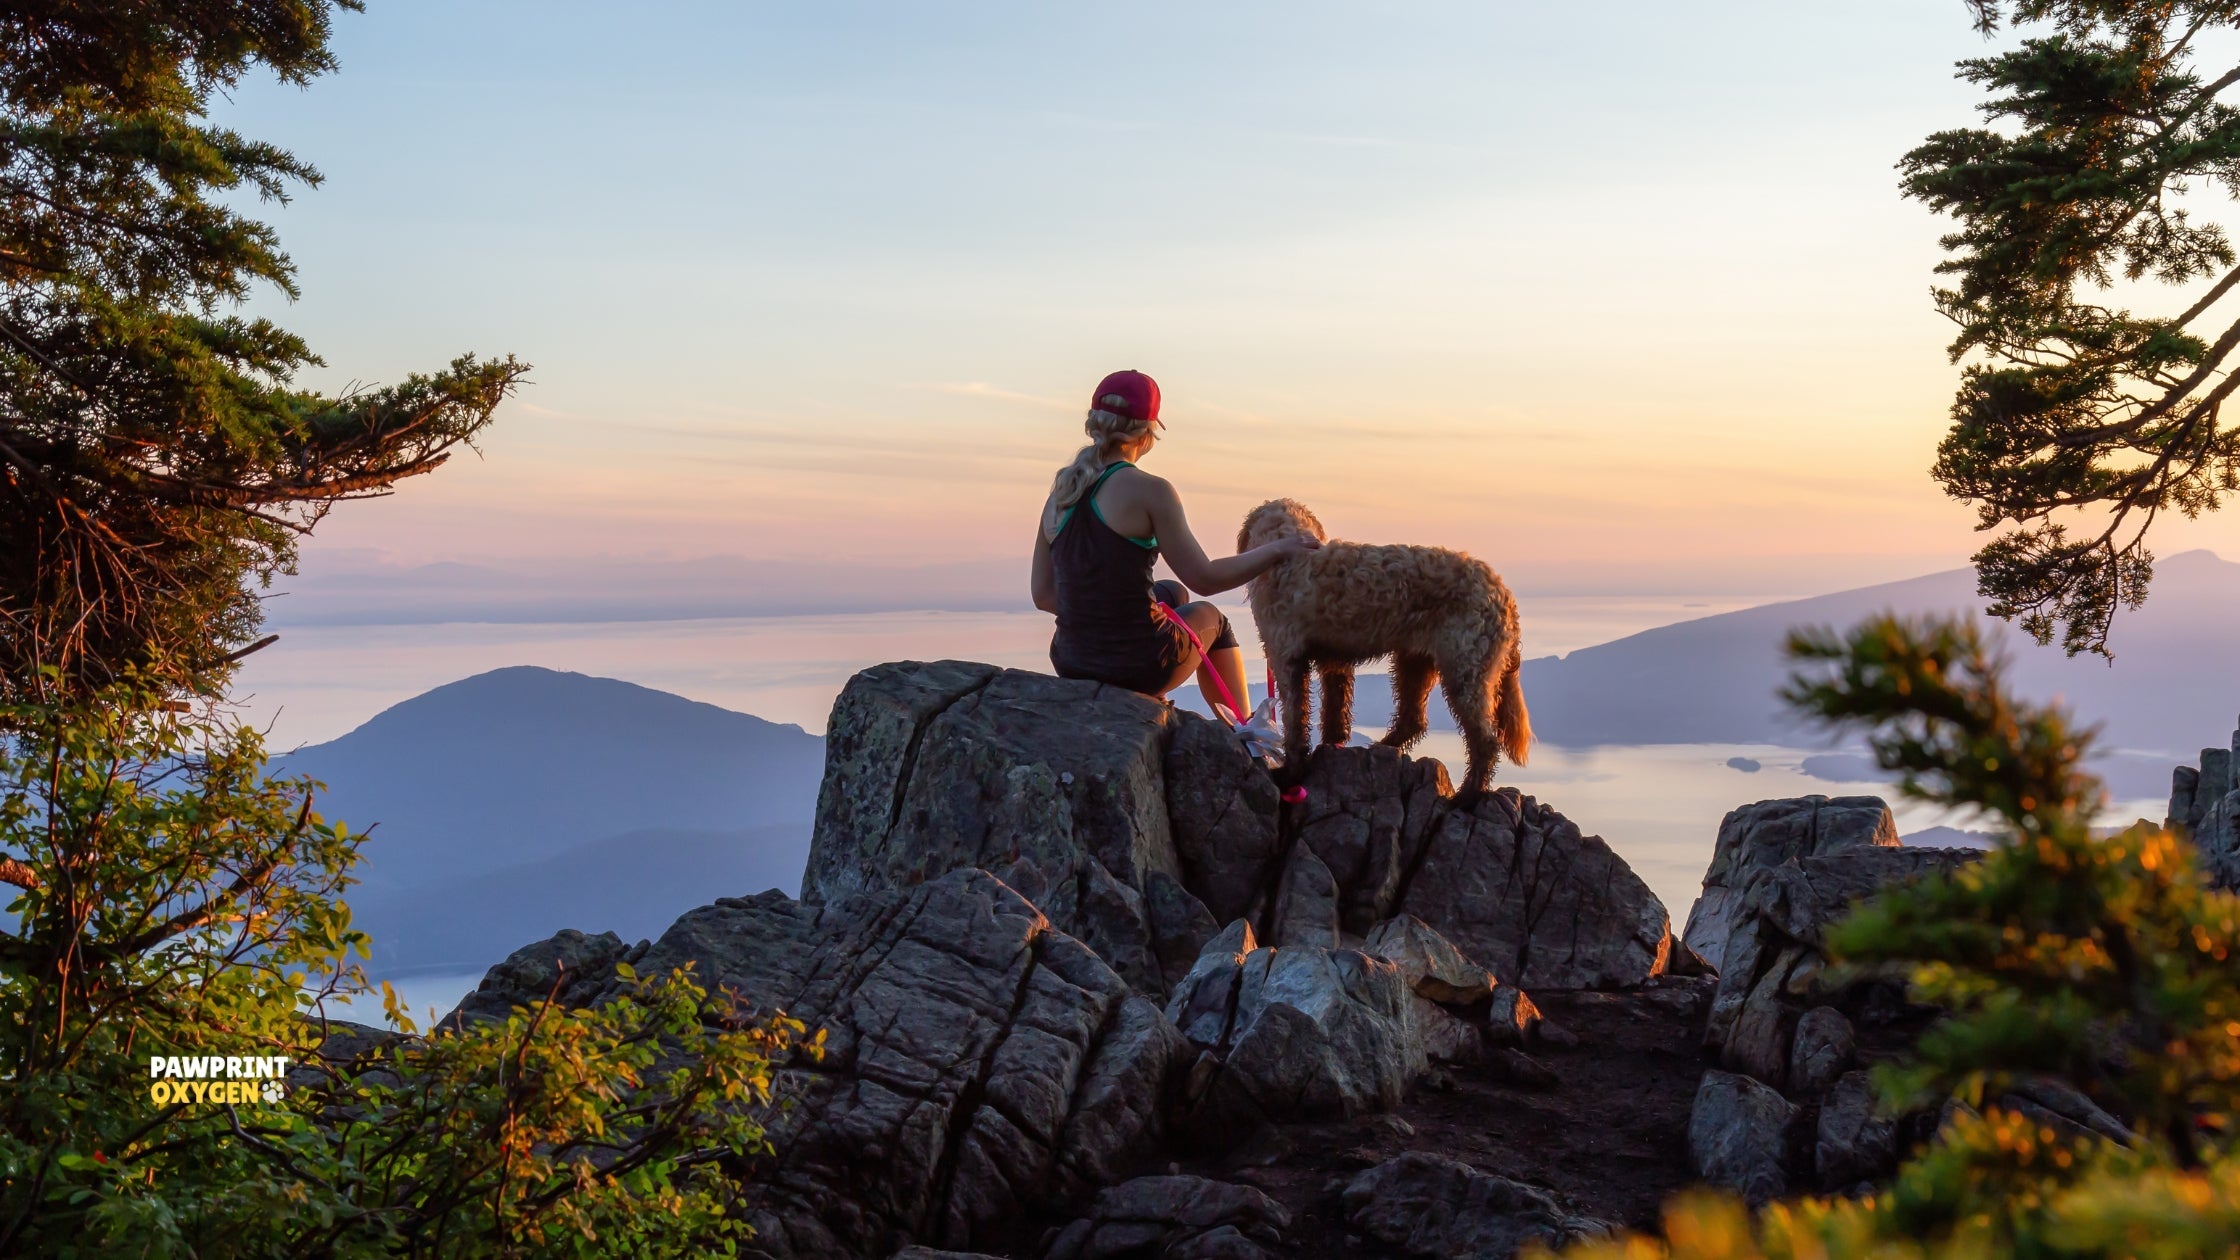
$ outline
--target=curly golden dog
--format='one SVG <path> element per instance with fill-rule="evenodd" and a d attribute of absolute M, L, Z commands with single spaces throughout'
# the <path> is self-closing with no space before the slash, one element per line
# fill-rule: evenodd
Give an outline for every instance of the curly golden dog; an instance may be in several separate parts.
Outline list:
<path fill-rule="evenodd" d="M 1250 604 L 1264 651 L 1276 676 L 1289 757 L 1296 766 L 1308 752 L 1308 671 L 1321 676 L 1323 743 L 1342 744 L 1350 737 L 1353 677 L 1356 666 L 1379 657 L 1392 657 L 1393 722 L 1382 743 L 1406 749 L 1426 734 L 1429 689 L 1438 681 L 1465 740 L 1469 764 L 1458 796 L 1471 800 L 1483 792 L 1502 753 L 1525 765 L 1532 730 L 1520 682 L 1519 614 L 1509 588 L 1486 564 L 1454 550 L 1425 546 L 1329 542 L 1319 521 L 1302 505 L 1287 498 L 1266 502 L 1248 514 L 1239 535 L 1240 552 L 1298 532 L 1326 541 L 1322 549 L 1288 559 L 1250 582 Z"/>

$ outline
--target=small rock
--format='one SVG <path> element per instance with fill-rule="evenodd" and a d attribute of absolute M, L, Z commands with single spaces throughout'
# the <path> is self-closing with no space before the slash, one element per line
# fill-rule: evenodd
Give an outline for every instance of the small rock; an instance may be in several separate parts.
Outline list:
<path fill-rule="evenodd" d="M 1237 1182 L 1259 1189 L 1270 1191 L 1280 1188 L 1285 1180 L 1283 1172 L 1279 1169 L 1267 1167 L 1245 1167 L 1231 1170 L 1228 1175 Z"/>
<path fill-rule="evenodd" d="M 1897 1134 L 1894 1122 L 1876 1115 L 1876 1099 L 1869 1072 L 1855 1071 L 1844 1074 L 1833 1084 L 1820 1106 L 1815 1147 L 1816 1172 L 1822 1187 L 1831 1189 L 1886 1176 L 1897 1163 Z"/>
<path fill-rule="evenodd" d="M 518 1007 L 533 1009 L 550 997 L 562 1006 L 579 1006 L 613 977 L 615 965 L 632 949 L 611 932 L 592 935 L 573 929 L 564 929 L 546 940 L 519 948 L 488 971 L 475 989 L 464 997 L 455 1010 L 438 1022 L 439 1026 L 462 1027 L 467 1021 L 504 1020 Z"/>
<path fill-rule="evenodd" d="M 1808 1010 L 1799 1020 L 1792 1045 L 1788 1076 L 1790 1094 L 1803 1098 L 1817 1097 L 1849 1069 L 1855 1056 L 1855 1037 L 1851 1022 L 1839 1011 L 1827 1005 Z"/>
<path fill-rule="evenodd" d="M 1566 1049 L 1579 1047 L 1583 1042 L 1579 1036 L 1563 1026 L 1543 1018 L 1537 1025 L 1536 1039 L 1541 1044 L 1552 1047 Z"/>
<path fill-rule="evenodd" d="M 1161 1254 L 1161 1260 L 1270 1260 L 1271 1253 L 1233 1226 L 1221 1226 L 1168 1246 Z"/>
<path fill-rule="evenodd" d="M 1275 946 L 1312 946 L 1326 949 L 1337 947 L 1339 938 L 1338 887 L 1332 874 L 1310 846 L 1296 844 L 1284 868 L 1274 909 L 1270 939 Z"/>
<path fill-rule="evenodd" d="M 1198 1139 L 1218 1147 L 1235 1143 L 1264 1123 L 1354 1116 L 1395 1107 L 1428 1064 L 1410 1004 L 1414 999 L 1391 963 L 1353 951 L 1293 946 L 1255 950 L 1237 967 L 1228 1050 L 1190 1119 Z M 1197 998 L 1177 993 L 1187 1009 L 1199 1009 Z"/>
<path fill-rule="evenodd" d="M 1234 1004 L 1234 989 L 1242 962 L 1260 946 L 1248 921 L 1240 917 L 1210 939 L 1184 977 L 1176 984 L 1166 1008 L 1166 1014 L 1188 1040 L 1200 1046 L 1217 1047 L 1227 1041 Z"/>
<path fill-rule="evenodd" d="M 1668 976 L 1691 978 L 1717 975 L 1717 968 L 1683 940 L 1675 937 L 1667 971 Z"/>
<path fill-rule="evenodd" d="M 1486 998 L 1494 991 L 1494 977 L 1431 927 L 1412 915 L 1402 915 L 1379 924 L 1367 937 L 1364 952 L 1392 961 L 1417 995 L 1432 1001 L 1452 1005 L 1470 1005 Z"/>
<path fill-rule="evenodd" d="M 1720 1059 L 1722 1066 L 1754 1077 L 1777 1087 L 1785 1085 L 1799 1003 L 1791 1000 L 1786 989 L 1791 973 L 1806 962 L 1811 951 L 1801 944 L 1785 947 L 1748 992 L 1726 1038 Z"/>
<path fill-rule="evenodd" d="M 1487 1039 L 1485 1030 L 1480 1026 L 1451 1014 L 1446 1008 L 1413 993 L 1410 999 L 1418 1033 L 1425 1055 L 1432 1062 L 1466 1065 L 1475 1063 L 1482 1057 Z"/>
<path fill-rule="evenodd" d="M 1935 1125 L 1935 1132 L 1938 1138 L 1942 1139 L 1952 1127 L 1964 1119 L 1980 1119 L 1980 1114 L 1976 1109 L 1957 1099 L 1948 1099 L 1939 1110 Z"/>
<path fill-rule="evenodd" d="M 1414 1136 L 1417 1131 L 1412 1124 L 1400 1116 L 1388 1114 L 1377 1118 L 1374 1123 L 1374 1127 L 1397 1139 L 1405 1140 Z"/>
<path fill-rule="evenodd" d="M 1513 985 L 1500 985 L 1493 991 L 1487 1018 L 1488 1039 L 1493 1045 L 1514 1047 L 1529 1044 L 1540 1032 L 1543 1026 L 1543 1015 L 1523 989 Z"/>
<path fill-rule="evenodd" d="M 1409 1152 L 1358 1175 L 1341 1194 L 1348 1224 L 1361 1234 L 1408 1254 L 1438 1260 L 1477 1260 L 1481 1257 L 1509 1257 L 1533 1242 L 1555 1249 L 1608 1228 L 1565 1213 L 1547 1191 L 1483 1172 L 1456 1160 L 1423 1152 Z"/>
<path fill-rule="evenodd" d="M 2135 1143 L 2137 1138 L 2130 1128 L 2075 1088 L 2055 1078 L 2039 1077 L 2018 1082 L 2012 1089 L 2012 1094 L 2042 1107 L 2056 1116 L 2108 1140 L 2127 1146 Z"/>
<path fill-rule="evenodd" d="M 315 1051 L 317 1062 L 308 1064 L 300 1061 L 286 1072 L 286 1083 L 289 1089 L 303 1089 L 329 1083 L 334 1076 L 350 1077 L 371 1084 L 396 1087 L 402 1081 L 392 1070 L 378 1065 L 387 1061 L 386 1051 L 409 1038 L 400 1032 L 339 1020 L 325 1020 L 323 1026 L 323 1035 Z"/>
<path fill-rule="evenodd" d="M 1701 1017 L 1711 997 L 1712 988 L 1709 978 L 1668 976 L 1656 987 L 1642 990 L 1633 995 L 1635 1015 L 1645 1018 L 1667 1019 L 1689 1024 Z"/>
<path fill-rule="evenodd" d="M 1705 1073 L 1694 1100 L 1687 1134 L 1694 1172 L 1710 1183 L 1736 1190 L 1754 1205 L 1786 1194 L 1789 1184 L 1786 1162 L 1791 1124 L 1796 1120 L 1798 1110 L 1771 1087 L 1746 1076 L 1711 1069 Z"/>
<path fill-rule="evenodd" d="M 1064 1230 L 1048 1252 L 1048 1260 L 1107 1260 L 1144 1255 L 1215 1260 L 1254 1260 L 1265 1254 L 1258 1243 L 1278 1244 L 1291 1221 L 1282 1205 L 1252 1187 L 1184 1175 L 1139 1177 L 1097 1193 L 1086 1217 Z"/>
<path fill-rule="evenodd" d="M 1282 1126 L 1268 1126 L 1258 1131 L 1228 1156 L 1226 1163 L 1228 1167 L 1236 1169 L 1264 1168 L 1281 1163 L 1296 1151 L 1297 1145 L 1289 1129 Z"/>
<path fill-rule="evenodd" d="M 1498 1082 L 1533 1091 L 1548 1091 L 1560 1087 L 1562 1081 L 1556 1073 L 1523 1051 L 1512 1047 L 1504 1047 L 1491 1050 L 1487 1057 L 1488 1074 Z"/>

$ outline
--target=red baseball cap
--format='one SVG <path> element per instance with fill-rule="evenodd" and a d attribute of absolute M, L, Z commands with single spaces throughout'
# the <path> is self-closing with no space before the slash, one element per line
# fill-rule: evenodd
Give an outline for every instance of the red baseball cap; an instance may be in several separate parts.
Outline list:
<path fill-rule="evenodd" d="M 1146 374 L 1131 369 L 1112 373 L 1102 380 L 1092 394 L 1092 409 L 1111 411 L 1164 428 L 1159 416 L 1161 394 L 1157 383 Z M 1118 404 L 1110 400 L 1115 396 L 1119 399 Z"/>

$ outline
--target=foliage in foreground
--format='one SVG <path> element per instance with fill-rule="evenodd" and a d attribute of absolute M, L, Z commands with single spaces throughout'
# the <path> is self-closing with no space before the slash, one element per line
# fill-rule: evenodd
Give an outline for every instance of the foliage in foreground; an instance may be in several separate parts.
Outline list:
<path fill-rule="evenodd" d="M 2231 1129 L 2240 1101 L 2240 898 L 2204 886 L 2189 841 L 2143 824 L 2106 839 L 2092 832 L 2102 789 L 2081 767 L 2091 735 L 2072 731 L 2059 711 L 2020 703 L 2003 690 L 2001 670 L 1968 623 L 1875 619 L 1842 637 L 1814 632 L 1791 637 L 1791 655 L 1826 667 L 1822 676 L 1793 682 L 1789 701 L 1832 726 L 1867 729 L 1880 765 L 1901 774 L 1901 790 L 1913 798 L 1982 810 L 2003 826 L 2003 841 L 1978 864 L 1885 893 L 1831 929 L 1829 952 L 1840 967 L 1906 976 L 1913 998 L 1950 1012 L 1917 1046 L 1912 1063 L 1876 1074 L 1884 1105 L 1892 1111 L 1962 1101 L 1936 1137 L 1870 1198 L 1777 1203 L 1753 1215 L 1729 1197 L 1695 1194 L 1669 1206 L 1662 1238 L 1634 1237 L 1582 1245 L 1565 1254 L 1591 1258 L 2090 1257 L 2232 1255 L 2240 1246 L 2240 1158 Z M 2028 1075 L 2058 1076 L 2130 1123 L 2134 1141 L 2070 1140 L 1991 1104 L 2009 1082 Z"/>
<path fill-rule="evenodd" d="M 1981 529 L 2012 526 L 1976 554 L 1980 589 L 1998 615 L 2015 618 L 2042 643 L 2059 633 L 2068 652 L 2106 652 L 2113 617 L 2142 603 L 2154 568 L 2143 538 L 2159 513 L 2212 511 L 2240 482 L 2240 431 L 2221 424 L 2222 408 L 2240 381 L 2232 371 L 2240 330 L 2228 298 L 2240 280 L 2227 230 L 2188 209 L 2218 213 L 2223 196 L 2240 196 L 2240 110 L 2221 98 L 2240 83 L 2229 33 L 2240 26 L 2240 9 L 2225 0 L 1968 0 L 1987 34 L 2005 19 L 2034 27 L 2017 48 L 1959 63 L 1960 77 L 1982 88 L 1984 124 L 1936 132 L 1900 162 L 1903 192 L 1953 219 L 1936 307 L 1959 328 L 1950 352 L 1967 363 L 1933 473 L 1950 495 L 1976 505 Z M 2119 289 L 2149 279 L 2182 290 L 2160 310 L 2127 310 Z"/>
<path fill-rule="evenodd" d="M 255 732 L 162 708 L 159 689 L 112 689 L 98 705 L 15 707 L 0 715 L 19 735 L 0 745 L 0 880 L 18 889 L 0 947 L 0 1151 L 0 1254 L 67 1256 L 695 1255 L 727 1252 L 744 1234 L 720 1167 L 767 1149 L 758 1119 L 771 1101 L 774 1062 L 796 1049 L 801 1027 L 781 1017 L 751 1018 L 681 973 L 643 981 L 624 971 L 621 999 L 584 1011 L 547 1003 L 502 1022 L 371 1041 L 350 1072 L 318 1059 L 324 1000 L 363 985 L 349 954 L 365 945 L 339 898 L 361 839 L 314 812 L 309 782 L 267 780 Z M 151 1057 L 286 1056 L 297 1069 L 279 1100 L 230 1105 L 154 1099 Z"/>

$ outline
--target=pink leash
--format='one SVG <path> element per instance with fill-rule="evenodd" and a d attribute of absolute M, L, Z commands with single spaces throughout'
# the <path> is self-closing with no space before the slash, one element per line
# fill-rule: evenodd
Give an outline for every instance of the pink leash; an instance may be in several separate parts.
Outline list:
<path fill-rule="evenodd" d="M 1250 711 L 1238 704 L 1218 670 L 1211 665 L 1210 654 L 1196 633 L 1171 605 L 1159 601 L 1157 606 L 1165 617 L 1181 630 L 1199 653 L 1201 660 L 1207 667 L 1206 672 L 1212 677 L 1221 699 L 1236 719 L 1241 722 L 1250 717 Z M 1307 789 L 1302 785 L 1296 785 L 1282 792 L 1282 800 L 1291 803 L 1298 803 L 1307 799 Z M 1267 675 L 1267 694 L 1273 698 L 1275 692 L 1275 680 L 1271 663 Z"/>
<path fill-rule="evenodd" d="M 1215 684 L 1221 700 L 1227 705 L 1235 719 L 1241 722 L 1251 715 L 1249 710 L 1239 706 L 1218 669 L 1212 667 L 1209 653 L 1199 637 L 1171 605 L 1159 601 L 1157 605 L 1165 617 L 1182 630 L 1199 654 Z"/>

